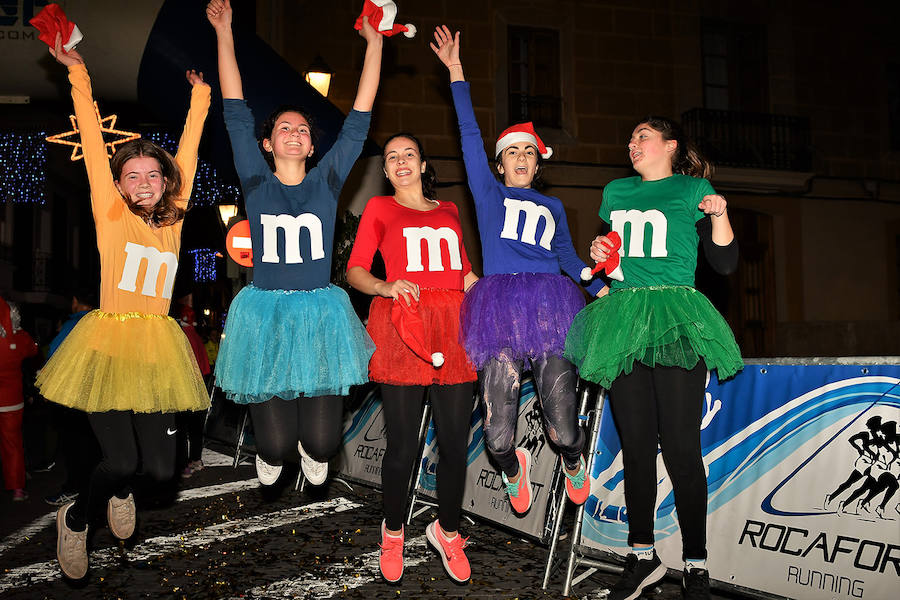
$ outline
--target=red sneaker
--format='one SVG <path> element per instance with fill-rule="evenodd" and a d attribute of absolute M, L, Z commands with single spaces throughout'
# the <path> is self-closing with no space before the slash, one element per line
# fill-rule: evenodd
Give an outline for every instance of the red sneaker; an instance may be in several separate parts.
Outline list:
<path fill-rule="evenodd" d="M 384 520 L 381 527 L 382 541 L 380 545 L 381 551 L 379 562 L 380 570 L 382 575 L 385 580 L 392 583 L 400 580 L 403 574 L 403 556 L 404 536 L 402 527 L 401 529 L 401 535 L 397 537 L 388 535 L 386 529 Z"/>
<path fill-rule="evenodd" d="M 530 470 L 532 462 L 532 458 L 529 451 L 523 448 L 516 448 L 516 454 L 519 464 L 519 470 L 520 476 L 518 482 L 513 483 L 509 481 L 505 473 L 501 473 L 503 482 L 506 484 L 507 491 L 512 508 L 519 514 L 523 514 L 529 510 L 531 506 L 533 498 L 531 487 L 530 474 Z"/>
<path fill-rule="evenodd" d="M 579 505 L 584 504 L 590 493 L 590 482 L 586 472 L 586 465 L 583 455 L 580 459 L 579 471 L 574 475 L 570 475 L 562 458 L 560 457 L 563 467 L 563 473 L 565 477 L 566 491 L 569 498 L 574 504 Z"/>
<path fill-rule="evenodd" d="M 461 584 L 468 581 L 471 575 L 470 564 L 464 552 L 467 539 L 458 534 L 451 540 L 447 540 L 439 526 L 438 521 L 434 521 L 426 527 L 426 536 L 429 542 L 438 552 L 441 557 L 444 567 L 450 577 Z"/>

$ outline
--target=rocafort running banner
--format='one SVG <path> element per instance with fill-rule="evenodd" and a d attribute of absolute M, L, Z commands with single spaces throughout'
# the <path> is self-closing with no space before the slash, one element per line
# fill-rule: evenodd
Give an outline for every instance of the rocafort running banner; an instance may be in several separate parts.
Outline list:
<path fill-rule="evenodd" d="M 702 428 L 703 454 L 708 473 L 708 566 L 713 580 L 795 599 L 848 598 L 884 599 L 896 597 L 900 582 L 900 454 L 897 431 L 900 418 L 900 364 L 788 364 L 749 364 L 733 379 L 720 384 L 714 376 L 708 383 Z M 624 504 L 622 464 L 619 441 L 609 411 L 605 408 L 592 471 L 592 493 L 586 508 L 581 546 L 623 554 L 627 551 L 627 508 Z M 678 570 L 683 560 L 671 486 L 660 455 L 655 538 L 663 562 Z"/>

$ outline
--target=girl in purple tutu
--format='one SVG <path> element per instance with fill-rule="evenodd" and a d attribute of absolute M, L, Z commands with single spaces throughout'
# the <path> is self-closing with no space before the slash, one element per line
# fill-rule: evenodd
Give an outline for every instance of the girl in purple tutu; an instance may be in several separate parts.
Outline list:
<path fill-rule="evenodd" d="M 524 370 L 532 369 L 547 435 L 561 454 L 569 499 L 581 505 L 590 491 L 582 451 L 585 436 L 578 425 L 575 388 L 578 379 L 573 365 L 562 356 L 567 332 L 574 316 L 585 304 L 584 294 L 574 282 L 585 267 L 573 248 L 563 205 L 559 199 L 536 192 L 543 158 L 549 158 L 553 150 L 542 143 L 530 122 L 512 126 L 499 136 L 494 153 L 499 182 L 487 158 L 459 56 L 459 32 L 452 36 L 447 26 L 436 27 L 432 49 L 450 73 L 452 95 L 459 122 L 464 161 L 475 205 L 483 252 L 484 276 L 470 289 L 461 307 L 461 339 L 470 358 L 476 366 L 483 405 L 486 446 L 500 466 L 513 509 L 520 514 L 531 508 L 532 494 L 529 473 L 532 458 L 526 449 L 515 447 L 520 382 Z M 591 294 L 605 295 L 605 286 L 599 279 L 587 289 Z M 560 274 L 560 266 L 571 278 Z"/>

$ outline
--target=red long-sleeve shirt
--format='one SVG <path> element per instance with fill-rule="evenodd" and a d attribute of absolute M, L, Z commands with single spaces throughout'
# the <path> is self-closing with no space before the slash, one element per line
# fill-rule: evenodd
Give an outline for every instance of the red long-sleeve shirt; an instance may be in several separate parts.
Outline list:
<path fill-rule="evenodd" d="M 358 266 L 370 271 L 375 251 L 380 251 L 386 266 L 386 281 L 405 279 L 424 287 L 463 290 L 465 277 L 472 269 L 464 247 L 458 209 L 452 202 L 439 201 L 436 207 L 428 211 L 421 211 L 400 205 L 392 196 L 377 196 L 370 199 L 363 213 L 347 268 Z"/>

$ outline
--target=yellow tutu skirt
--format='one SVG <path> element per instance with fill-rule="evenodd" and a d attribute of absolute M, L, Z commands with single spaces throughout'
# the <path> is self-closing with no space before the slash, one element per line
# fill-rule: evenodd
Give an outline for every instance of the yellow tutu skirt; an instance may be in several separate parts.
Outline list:
<path fill-rule="evenodd" d="M 134 313 L 117 314 L 95 310 L 82 317 L 37 376 L 36 385 L 44 397 L 59 404 L 87 412 L 130 411 L 141 413 L 192 411 L 208 409 L 209 398 L 188 340 L 175 320 L 165 315 Z"/>

